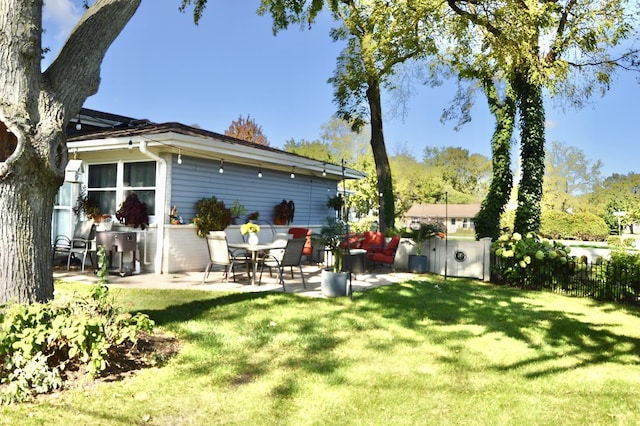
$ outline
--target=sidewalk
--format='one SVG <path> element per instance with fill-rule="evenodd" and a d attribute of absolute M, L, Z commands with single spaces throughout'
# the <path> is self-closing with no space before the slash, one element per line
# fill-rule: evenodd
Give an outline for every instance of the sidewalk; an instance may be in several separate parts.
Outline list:
<path fill-rule="evenodd" d="M 265 292 L 269 291 L 282 292 L 282 287 L 278 282 L 275 270 L 272 278 L 266 269 L 262 277 L 262 284 L 253 286 L 249 283 L 246 273 L 238 270 L 235 283 L 230 276 L 228 283 L 224 282 L 222 271 L 212 271 L 204 284 L 202 285 L 203 271 L 196 271 L 157 275 L 150 273 L 144 273 L 122 277 L 114 273 L 108 277 L 109 287 L 156 289 L 172 289 L 249 292 Z M 314 297 L 323 297 L 320 290 L 321 274 L 322 268 L 315 265 L 303 265 L 306 289 L 302 285 L 299 270 L 294 268 L 294 279 L 286 268 L 284 278 L 287 293 L 294 293 Z M 392 272 L 388 269 L 383 268 L 377 271 L 353 275 L 351 284 L 354 292 L 416 278 L 415 274 L 403 272 Z M 54 271 L 54 279 L 90 283 L 97 283 L 98 278 L 88 267 L 83 274 L 78 268 L 69 271 L 63 270 Z"/>

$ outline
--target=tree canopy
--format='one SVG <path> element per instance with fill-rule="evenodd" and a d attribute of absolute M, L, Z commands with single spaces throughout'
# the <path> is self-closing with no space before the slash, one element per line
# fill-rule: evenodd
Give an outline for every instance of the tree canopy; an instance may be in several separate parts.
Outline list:
<path fill-rule="evenodd" d="M 229 127 L 224 133 L 228 136 L 265 146 L 269 145 L 267 138 L 264 134 L 261 126 L 257 124 L 255 120 L 248 115 L 245 119 L 241 114 L 238 119 L 233 121 L 232 122 Z"/>

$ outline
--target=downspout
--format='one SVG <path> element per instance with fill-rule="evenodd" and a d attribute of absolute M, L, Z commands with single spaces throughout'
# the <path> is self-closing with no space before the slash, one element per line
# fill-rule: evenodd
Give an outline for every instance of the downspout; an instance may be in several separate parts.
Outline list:
<path fill-rule="evenodd" d="M 162 261 L 164 253 L 164 233 L 165 227 L 164 221 L 165 215 L 161 213 L 163 212 L 166 199 L 166 188 L 167 162 L 159 156 L 147 150 L 147 142 L 142 139 L 139 143 L 139 149 L 141 153 L 157 162 L 160 166 L 159 174 L 157 173 L 156 188 L 156 194 L 162 194 L 162 203 L 156 203 L 160 210 L 160 214 L 158 214 L 158 207 L 156 210 L 156 221 L 157 229 L 156 248 L 154 264 L 154 273 L 158 275 L 162 273 Z"/>

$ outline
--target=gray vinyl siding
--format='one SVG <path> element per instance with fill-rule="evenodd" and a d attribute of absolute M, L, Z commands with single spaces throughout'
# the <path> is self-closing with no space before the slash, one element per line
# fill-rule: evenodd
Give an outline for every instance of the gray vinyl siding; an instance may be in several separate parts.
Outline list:
<path fill-rule="evenodd" d="M 183 164 L 177 165 L 175 155 L 170 162 L 170 206 L 176 205 L 179 213 L 186 222 L 190 223 L 195 215 L 195 202 L 201 198 L 215 196 L 229 207 L 237 200 L 246 207 L 249 212 L 260 211 L 260 219 L 273 222 L 273 207 L 284 199 L 294 201 L 296 210 L 292 225 L 301 226 L 320 225 L 325 223 L 327 218 L 335 215 L 334 210 L 327 208 L 326 203 L 329 196 L 335 195 L 337 182 L 329 179 L 297 173 L 295 179 L 290 179 L 290 173 L 262 169 L 263 178 L 258 178 L 259 168 L 224 162 L 224 174 L 219 173 L 220 161 L 181 156 Z"/>

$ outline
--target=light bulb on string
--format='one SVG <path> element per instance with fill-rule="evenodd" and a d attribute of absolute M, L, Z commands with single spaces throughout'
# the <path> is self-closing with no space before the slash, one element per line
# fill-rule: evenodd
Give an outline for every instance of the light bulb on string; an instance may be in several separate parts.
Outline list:
<path fill-rule="evenodd" d="M 294 172 L 295 166 L 292 166 L 292 170 L 290 176 L 291 179 L 294 179 L 295 178 L 295 174 Z"/>
<path fill-rule="evenodd" d="M 224 173 L 224 162 L 221 158 L 220 163 L 219 173 L 222 174 Z"/>

